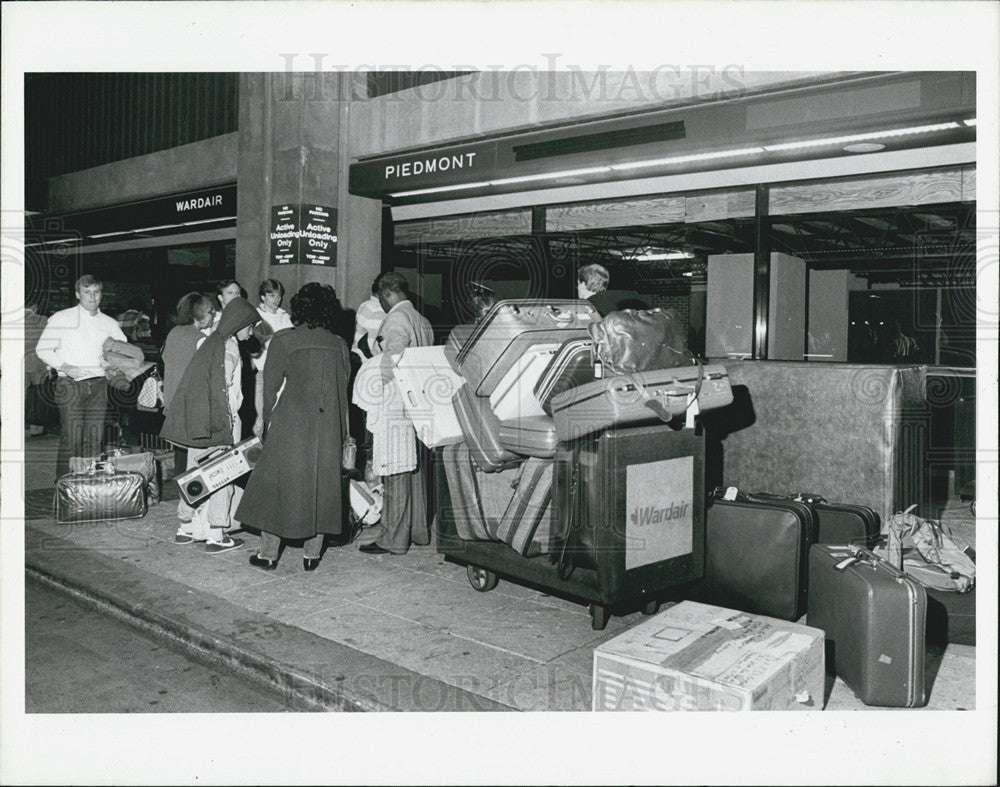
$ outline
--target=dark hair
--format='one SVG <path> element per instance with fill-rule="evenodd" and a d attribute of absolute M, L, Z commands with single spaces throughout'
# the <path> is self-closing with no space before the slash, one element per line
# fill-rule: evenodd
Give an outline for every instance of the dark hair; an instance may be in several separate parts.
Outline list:
<path fill-rule="evenodd" d="M 385 275 L 384 273 L 379 273 L 375 278 L 371 286 L 371 291 L 372 295 L 377 295 L 379 290 L 380 283 Z"/>
<path fill-rule="evenodd" d="M 297 326 L 304 325 L 310 328 L 322 328 L 336 334 L 337 322 L 341 307 L 334 288 L 328 285 L 313 282 L 303 285 L 291 299 L 290 304 L 292 323 Z"/>
<path fill-rule="evenodd" d="M 75 284 L 75 290 L 78 294 L 83 288 L 87 287 L 98 286 L 103 290 L 103 286 L 101 281 L 97 277 L 90 274 L 85 274 L 78 278 Z"/>
<path fill-rule="evenodd" d="M 205 318 L 208 313 L 215 310 L 214 299 L 203 293 L 191 292 L 181 298 L 176 306 L 174 322 L 178 325 L 190 325 Z"/>
<path fill-rule="evenodd" d="M 259 298 L 263 299 L 264 294 L 276 292 L 283 296 L 285 291 L 281 282 L 275 279 L 264 279 L 259 286 Z"/>
<path fill-rule="evenodd" d="M 240 291 L 240 297 L 247 298 L 247 292 L 236 280 L 225 280 L 218 284 L 216 288 L 216 295 L 221 298 L 222 291 L 229 287 L 231 284 L 236 284 Z"/>
<path fill-rule="evenodd" d="M 408 292 L 407 281 L 403 275 L 395 271 L 390 271 L 381 275 L 381 277 L 378 281 L 376 294 L 383 296 L 393 293 L 406 297 Z"/>

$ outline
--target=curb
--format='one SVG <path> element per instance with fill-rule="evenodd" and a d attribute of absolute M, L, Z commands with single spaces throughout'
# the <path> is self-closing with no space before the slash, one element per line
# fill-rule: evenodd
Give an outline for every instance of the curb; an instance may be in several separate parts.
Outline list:
<path fill-rule="evenodd" d="M 25 579 L 38 581 L 162 640 L 204 663 L 227 668 L 284 696 L 294 711 L 510 711 L 511 707 L 434 678 L 428 677 L 304 630 L 263 616 L 251 619 L 267 631 L 267 640 L 287 657 L 283 659 L 240 641 L 259 634 L 246 625 L 251 612 L 220 598 L 156 575 L 45 533 L 46 540 L 64 542 L 66 550 L 25 551 Z M 220 621 L 220 629 L 235 628 L 240 634 L 225 637 L 185 614 L 184 608 L 206 610 Z M 319 672 L 302 664 L 320 665 Z M 291 664 L 288 656 L 301 662 Z"/>

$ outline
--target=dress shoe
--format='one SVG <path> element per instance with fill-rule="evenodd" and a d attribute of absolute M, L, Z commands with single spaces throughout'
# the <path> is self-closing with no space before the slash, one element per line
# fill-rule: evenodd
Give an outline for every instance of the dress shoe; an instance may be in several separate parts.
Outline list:
<path fill-rule="evenodd" d="M 264 558 L 259 555 L 251 555 L 248 562 L 253 566 L 266 570 L 272 570 L 276 569 L 278 562 L 277 560 L 271 560 Z"/>
<path fill-rule="evenodd" d="M 366 544 L 359 547 L 359 551 L 366 554 L 378 555 L 385 554 L 390 554 L 389 550 L 386 549 L 373 542 L 372 543 Z"/>
<path fill-rule="evenodd" d="M 303 557 L 303 566 L 305 571 L 313 571 L 317 568 L 320 563 L 320 558 L 311 558 Z"/>

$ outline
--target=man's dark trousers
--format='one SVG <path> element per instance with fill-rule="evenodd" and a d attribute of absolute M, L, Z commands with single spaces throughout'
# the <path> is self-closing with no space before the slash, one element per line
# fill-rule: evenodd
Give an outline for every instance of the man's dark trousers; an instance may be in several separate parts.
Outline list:
<path fill-rule="evenodd" d="M 55 384 L 55 399 L 60 413 L 61 429 L 61 439 L 57 457 L 56 479 L 69 472 L 69 459 L 74 456 L 92 457 L 100 454 L 107 420 L 108 400 L 108 386 L 105 378 L 93 378 L 77 381 L 67 377 L 60 377 Z"/>

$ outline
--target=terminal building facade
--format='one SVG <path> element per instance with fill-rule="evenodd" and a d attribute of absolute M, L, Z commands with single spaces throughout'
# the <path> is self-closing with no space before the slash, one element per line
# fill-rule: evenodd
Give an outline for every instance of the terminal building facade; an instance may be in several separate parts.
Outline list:
<path fill-rule="evenodd" d="M 104 280 L 109 313 L 137 298 L 148 304 L 162 333 L 179 296 L 235 277 L 254 297 L 260 280 L 278 278 L 291 293 L 309 280 L 332 284 L 349 310 L 361 304 L 380 270 L 404 272 L 423 311 L 442 332 L 470 317 L 462 296 L 469 281 L 485 282 L 502 297 L 574 298 L 576 270 L 595 261 L 610 270 L 610 291 L 623 302 L 677 308 L 686 322 L 690 347 L 701 356 L 733 362 L 926 366 L 932 416 L 923 426 L 918 495 L 932 495 L 934 484 L 965 485 L 973 478 L 976 299 L 976 75 L 962 72 L 747 72 L 734 68 L 651 72 L 536 70 L 435 73 L 293 71 L 312 65 L 304 60 L 284 73 L 196 74 L 28 74 L 26 80 L 27 288 L 40 296 L 48 313 L 70 304 L 75 276 L 92 272 Z"/>

